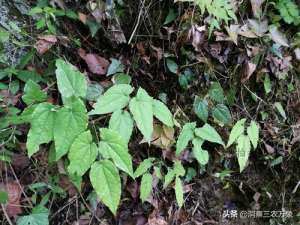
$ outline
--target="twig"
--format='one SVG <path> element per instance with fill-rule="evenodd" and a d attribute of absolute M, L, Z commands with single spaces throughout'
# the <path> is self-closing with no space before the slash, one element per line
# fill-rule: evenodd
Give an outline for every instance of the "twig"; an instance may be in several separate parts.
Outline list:
<path fill-rule="evenodd" d="M 143 0 L 142 4 L 141 5 L 141 9 L 139 13 L 137 22 L 133 31 L 128 42 L 128 44 L 130 44 L 136 32 L 139 25 L 143 10 L 144 6 L 144 4 L 145 0 Z"/>
<path fill-rule="evenodd" d="M 7 221 L 9 224 L 9 225 L 13 225 L 13 224 L 9 217 L 5 208 L 4 204 L 1 204 L 2 209 L 5 217 Z"/>

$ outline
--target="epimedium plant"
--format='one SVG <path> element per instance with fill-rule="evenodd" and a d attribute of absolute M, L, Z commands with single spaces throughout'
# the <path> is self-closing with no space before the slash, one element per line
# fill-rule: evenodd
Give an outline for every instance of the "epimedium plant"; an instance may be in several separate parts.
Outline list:
<path fill-rule="evenodd" d="M 180 161 L 175 160 L 172 168 L 166 166 L 167 172 L 164 178 L 161 173 L 162 162 L 154 158 L 148 158 L 141 162 L 135 171 L 133 171 L 132 158 L 129 152 L 128 145 L 131 138 L 134 126 L 136 126 L 143 136 L 145 141 L 149 143 L 153 140 L 154 126 L 154 118 L 158 119 L 166 128 L 173 129 L 176 121 L 167 106 L 162 102 L 151 97 L 143 88 L 138 88 L 134 96 L 134 88 L 128 84 L 115 84 L 99 97 L 90 112 L 87 111 L 84 101 L 87 97 L 87 82 L 83 74 L 72 65 L 59 58 L 56 62 L 56 77 L 58 90 L 61 96 L 62 105 L 55 105 L 47 101 L 48 97 L 46 92 L 33 80 L 28 80 L 24 88 L 23 101 L 28 105 L 19 117 L 13 119 L 15 124 L 24 123 L 30 123 L 30 129 L 27 138 L 26 146 L 30 157 L 39 151 L 39 145 L 52 142 L 49 155 L 56 161 L 67 155 L 68 161 L 66 166 L 69 177 L 79 189 L 82 176 L 88 172 L 91 183 L 100 200 L 115 214 L 121 198 L 121 181 L 120 170 L 134 179 L 141 177 L 140 197 L 143 202 L 150 196 L 154 184 L 153 175 L 163 182 L 163 188 L 167 188 L 174 181 L 175 196 L 179 207 L 183 206 L 183 178 L 186 172 Z M 197 128 L 195 121 L 184 125 L 179 135 L 176 145 L 176 153 L 177 157 L 192 141 L 192 152 L 196 160 L 202 165 L 207 165 L 209 158 L 209 154 L 202 146 L 205 141 L 219 144 L 225 147 L 223 140 L 216 130 L 207 123 Z M 250 141 L 255 149 L 258 141 L 258 126 L 253 120 L 247 130 L 247 135 L 243 135 L 245 119 L 237 122 L 231 132 L 227 147 L 237 142 L 237 149 L 246 148 L 246 157 L 242 158 L 238 156 L 241 171 L 245 166 L 250 150 Z M 103 115 L 110 114 L 108 126 L 93 132 L 89 131 L 89 116 Z M 214 98 L 218 98 L 211 93 Z"/>
<path fill-rule="evenodd" d="M 28 106 L 23 112 L 19 118 L 19 122 L 28 122 L 31 126 L 27 138 L 27 143 L 28 155 L 31 156 L 39 151 L 39 146 L 53 141 L 55 160 L 58 160 L 67 155 L 69 162 L 67 169 L 70 176 L 81 177 L 89 170 L 90 181 L 101 201 L 115 214 L 117 210 L 121 195 L 121 179 L 119 173 L 119 169 L 133 178 L 135 178 L 133 171 L 132 160 L 131 156 L 128 151 L 128 144 L 134 125 L 140 130 L 146 140 L 150 143 L 153 130 L 153 121 L 155 117 L 167 126 L 173 127 L 174 123 L 172 114 L 166 106 L 161 101 L 153 99 L 144 89 L 139 88 L 135 96 L 129 96 L 133 93 L 134 88 L 127 84 L 121 84 L 115 85 L 108 89 L 96 102 L 92 111 L 88 113 L 83 100 L 85 99 L 87 91 L 87 82 L 83 74 L 77 70 L 74 66 L 60 59 L 56 60 L 56 76 L 58 89 L 62 100 L 62 106 L 57 105 L 47 102 L 47 94 L 42 90 L 38 84 L 31 80 L 26 83 L 24 90 L 23 100 Z M 89 115 L 107 114 L 112 113 L 108 128 L 100 128 L 100 140 L 97 144 L 93 139 L 91 132 L 88 128 L 88 120 Z M 145 178 L 143 178 L 141 183 L 145 183 Z"/>
<path fill-rule="evenodd" d="M 259 126 L 255 121 L 251 120 L 250 125 L 246 127 L 245 125 L 246 119 L 244 118 L 240 120 L 236 122 L 236 123 L 231 130 L 228 142 L 226 146 L 227 148 L 231 146 L 232 144 L 236 144 L 236 153 L 238 160 L 238 161 L 240 168 L 240 172 L 242 172 L 246 166 L 250 154 L 251 148 L 254 150 L 257 148 L 259 137 Z M 246 133 L 245 135 L 245 131 L 246 129 Z"/>

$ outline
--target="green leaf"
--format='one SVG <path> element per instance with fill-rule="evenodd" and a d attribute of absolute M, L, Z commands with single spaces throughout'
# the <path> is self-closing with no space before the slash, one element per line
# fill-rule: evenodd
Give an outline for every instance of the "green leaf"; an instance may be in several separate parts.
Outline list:
<path fill-rule="evenodd" d="M 185 174 L 185 170 L 181 163 L 181 161 L 177 160 L 175 160 L 174 165 L 174 172 L 176 176 L 184 176 Z"/>
<path fill-rule="evenodd" d="M 152 175 L 149 173 L 147 173 L 143 175 L 141 180 L 140 193 L 140 197 L 143 203 L 147 198 L 148 198 L 151 193 L 152 189 Z"/>
<path fill-rule="evenodd" d="M 169 169 L 167 173 L 164 178 L 164 182 L 163 186 L 164 190 L 174 179 L 175 175 L 175 171 L 173 169 Z"/>
<path fill-rule="evenodd" d="M 87 90 L 86 99 L 90 101 L 95 101 L 100 97 L 104 90 L 102 86 L 97 83 L 92 83 L 88 85 Z"/>
<path fill-rule="evenodd" d="M 209 159 L 209 155 L 207 151 L 202 149 L 202 145 L 204 142 L 204 140 L 196 137 L 197 138 L 194 138 L 192 142 L 193 144 L 193 154 L 196 159 L 201 165 L 205 165 L 207 164 Z"/>
<path fill-rule="evenodd" d="M 245 129 L 244 126 L 246 119 L 242 119 L 238 121 L 237 121 L 235 125 L 233 127 L 230 134 L 228 143 L 227 144 L 226 148 L 227 148 L 235 142 L 239 136 L 243 134 Z"/>
<path fill-rule="evenodd" d="M 195 131 L 196 136 L 197 136 L 207 141 L 220 144 L 224 146 L 224 141 L 223 143 L 222 139 L 215 129 L 216 128 L 214 128 L 208 124 L 205 124 L 204 126 L 200 128 L 196 128 Z"/>
<path fill-rule="evenodd" d="M 265 93 L 268 94 L 272 91 L 272 85 L 269 74 L 266 74 L 264 78 L 264 85 Z"/>
<path fill-rule="evenodd" d="M 86 130 L 88 123 L 88 118 L 86 109 L 84 103 L 80 99 L 77 98 L 67 99 L 66 100 L 71 102 L 69 102 L 62 108 L 58 111 L 56 117 L 54 125 L 54 137 L 56 156 L 56 160 L 60 159 L 64 155 L 67 153 L 71 145 L 76 137 L 81 133 Z"/>
<path fill-rule="evenodd" d="M 148 171 L 153 165 L 153 160 L 154 162 L 155 158 L 148 158 L 146 159 L 142 162 L 141 162 L 137 168 L 134 173 L 134 177 L 136 178 L 142 175 Z"/>
<path fill-rule="evenodd" d="M 112 115 L 109 122 L 109 129 L 117 131 L 123 138 L 126 142 L 127 144 L 129 141 L 132 133 L 133 127 L 133 120 L 131 116 L 127 111 L 123 110 L 116 110 Z"/>
<path fill-rule="evenodd" d="M 117 167 L 133 177 L 132 158 L 128 151 L 127 145 L 125 141 L 116 131 L 109 129 L 105 128 L 101 128 L 100 130 L 100 134 L 101 140 L 99 144 L 99 152 L 106 158 L 111 158 L 114 162 Z"/>
<path fill-rule="evenodd" d="M 116 84 L 130 84 L 132 79 L 128 74 L 122 73 L 118 73 L 116 74 L 112 77 L 112 81 Z"/>
<path fill-rule="evenodd" d="M 4 43 L 9 41 L 10 33 L 5 30 L 1 28 L 0 29 L 0 43 Z"/>
<path fill-rule="evenodd" d="M 118 84 L 120 85 L 115 85 L 110 88 L 101 96 L 99 98 L 94 106 L 94 110 L 92 110 L 89 114 L 89 115 L 102 114 L 110 113 L 123 108 L 126 107 L 129 102 L 130 98 L 130 94 L 132 93 L 133 89 L 134 88 L 129 85 L 125 84 Z"/>
<path fill-rule="evenodd" d="M 82 133 L 76 138 L 71 146 L 68 156 L 70 163 L 68 167 L 68 171 L 72 174 L 78 175 L 79 176 L 83 176 L 86 172 L 91 166 L 96 159 L 98 152 L 98 151 L 97 147 L 95 143 L 93 143 L 92 136 L 90 132 L 91 131 L 87 131 Z"/>
<path fill-rule="evenodd" d="M 183 196 L 183 187 L 181 179 L 177 176 L 176 175 L 175 182 L 175 191 L 176 199 L 177 203 L 180 208 L 182 207 L 184 201 Z"/>
<path fill-rule="evenodd" d="M 49 225 L 49 223 L 48 219 L 49 213 L 47 209 L 45 210 L 41 210 L 37 207 L 33 209 L 32 214 L 24 216 L 19 217 L 17 221 L 17 225 Z M 38 209 L 40 210 L 35 210 Z"/>
<path fill-rule="evenodd" d="M 112 60 L 111 58 L 111 63 L 108 68 L 107 75 L 105 76 L 109 76 L 115 74 L 119 72 L 123 72 L 124 70 L 124 65 L 120 62 L 122 61 L 113 58 Z"/>
<path fill-rule="evenodd" d="M 153 110 L 154 116 L 167 126 L 169 127 L 173 127 L 174 124 L 173 119 L 172 113 L 170 111 L 164 103 L 158 100 L 153 100 Z"/>
<path fill-rule="evenodd" d="M 284 109 L 281 103 L 279 102 L 275 102 L 274 105 L 275 107 L 283 118 L 284 120 L 288 118 L 287 117 Z"/>
<path fill-rule="evenodd" d="M 0 204 L 6 204 L 8 200 L 8 193 L 4 191 L 0 191 Z"/>
<path fill-rule="evenodd" d="M 196 127 L 196 122 L 192 122 L 194 123 L 186 123 L 183 127 L 179 135 L 176 145 L 176 155 L 179 155 L 187 146 L 189 141 L 193 139 L 194 135 L 194 131 Z"/>
<path fill-rule="evenodd" d="M 206 122 L 208 117 L 208 104 L 206 100 L 202 100 L 200 97 L 196 96 L 194 100 L 193 107 L 195 113 L 198 117 L 199 118 L 203 121 Z"/>
<path fill-rule="evenodd" d="M 114 215 L 116 215 L 116 212 L 120 201 L 121 193 L 121 183 L 119 174 L 117 169 L 111 161 L 107 160 L 103 160 L 99 162 L 95 162 L 92 166 L 90 172 L 90 180 L 92 185 L 101 201 L 109 208 Z"/>
<path fill-rule="evenodd" d="M 213 82 L 210 87 L 209 91 L 209 95 L 212 99 L 218 103 L 223 103 L 224 101 L 224 94 L 223 90 L 221 86 L 218 82 Z"/>
<path fill-rule="evenodd" d="M 145 140 L 149 142 L 151 141 L 151 140 L 153 129 L 153 100 L 144 89 L 140 88 L 139 87 L 136 97 L 132 98 L 129 104 L 129 108 L 137 125 L 138 128 L 144 136 Z"/>
<path fill-rule="evenodd" d="M 254 149 L 256 149 L 258 144 L 259 136 L 259 128 L 258 124 L 254 121 L 252 120 L 249 127 L 247 127 L 247 134 L 251 142 Z"/>
<path fill-rule="evenodd" d="M 177 63 L 173 60 L 169 58 L 167 58 L 166 63 L 169 70 L 171 72 L 175 74 L 177 73 L 178 67 Z"/>
<path fill-rule="evenodd" d="M 49 103 L 40 103 L 35 109 L 32 114 L 31 118 L 31 127 L 28 134 L 26 146 L 28 150 L 28 154 L 30 157 L 39 150 L 39 145 L 41 144 L 50 142 L 53 138 L 53 130 L 56 113 L 55 108 L 55 106 Z"/>
<path fill-rule="evenodd" d="M 214 119 L 224 124 L 228 124 L 232 122 L 231 114 L 227 106 L 223 104 L 219 104 L 214 107 L 212 111 L 212 116 L 213 114 Z"/>
<path fill-rule="evenodd" d="M 69 63 L 64 61 L 61 59 L 57 59 L 56 62 L 56 75 L 57 83 L 59 91 L 63 97 L 64 98 L 72 97 L 73 96 L 85 98 L 86 97 L 87 89 L 87 82 L 83 74 L 79 71 L 78 71 L 76 67 Z"/>
<path fill-rule="evenodd" d="M 250 142 L 250 141 L 249 137 L 243 134 L 239 136 L 237 140 L 237 144 L 236 153 L 238 158 L 238 162 L 240 167 L 240 171 L 241 173 L 244 169 L 248 160 L 250 152 L 251 147 Z"/>

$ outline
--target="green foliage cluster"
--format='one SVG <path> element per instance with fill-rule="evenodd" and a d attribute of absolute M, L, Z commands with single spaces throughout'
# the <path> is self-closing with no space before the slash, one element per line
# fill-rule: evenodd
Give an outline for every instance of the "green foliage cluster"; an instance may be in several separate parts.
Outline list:
<path fill-rule="evenodd" d="M 299 25 L 300 23 L 300 17 L 299 10 L 300 10 L 297 4 L 292 0 L 279 0 L 275 2 L 275 8 L 279 11 L 280 15 L 284 21 L 285 23 L 290 24 Z"/>
<path fill-rule="evenodd" d="M 67 155 L 66 167 L 69 175 L 79 189 L 82 177 L 88 172 L 91 183 L 100 200 L 116 215 L 121 196 L 122 185 L 120 171 L 135 179 L 141 177 L 140 194 L 141 201 L 146 201 L 152 191 L 154 176 L 163 182 L 164 189 L 174 182 L 175 195 L 179 206 L 183 206 L 183 178 L 186 172 L 180 161 L 175 160 L 172 168 L 166 167 L 161 160 L 154 158 L 149 158 L 140 163 L 135 172 L 133 168 L 132 157 L 129 152 L 128 146 L 135 125 L 149 144 L 152 140 L 154 117 L 166 126 L 172 128 L 177 123 L 170 111 L 164 103 L 151 97 L 144 89 L 138 88 L 134 96 L 134 88 L 128 84 L 115 84 L 99 96 L 91 111 L 87 112 L 85 101 L 88 91 L 88 85 L 84 75 L 72 65 L 58 58 L 56 62 L 56 77 L 58 90 L 61 96 L 62 105 L 55 105 L 47 101 L 48 97 L 46 91 L 41 89 L 37 81 L 29 79 L 26 83 L 22 99 L 28 106 L 20 115 L 14 118 L 13 123 L 31 123 L 26 145 L 29 157 L 38 152 L 40 145 L 52 142 L 49 159 L 56 161 Z M 206 122 L 202 127 L 197 127 L 195 122 L 184 124 L 176 144 L 176 155 L 178 156 L 191 142 L 193 155 L 200 165 L 206 165 L 209 160 L 208 150 L 203 149 L 204 141 L 219 144 L 225 147 L 223 140 L 216 130 Z M 227 147 L 237 142 L 237 152 L 246 149 L 246 157 L 242 158 L 238 156 L 241 171 L 245 167 L 250 149 L 250 141 L 255 149 L 258 141 L 258 126 L 252 121 L 247 130 L 247 136 L 242 133 L 245 120 L 240 121 L 233 127 Z M 89 126 L 89 120 L 103 114 L 111 114 L 107 128 L 103 127 L 98 130 L 90 131 Z M 209 91 L 209 97 L 220 104 L 224 101 L 223 90 L 217 85 L 212 85 Z M 162 176 L 163 166 L 167 169 L 166 175 Z M 24 221 L 36 219 L 37 215 L 33 218 L 23 218 Z"/>
<path fill-rule="evenodd" d="M 227 25 L 229 21 L 233 19 L 233 20 L 237 21 L 237 18 L 235 14 L 233 5 L 231 1 L 229 0 L 178 0 L 181 1 L 185 1 L 194 2 L 200 9 L 201 10 L 201 14 L 203 14 L 207 12 L 211 18 L 209 22 L 210 26 L 209 31 L 210 36 L 212 32 L 215 28 L 220 29 L 220 23 L 225 22 Z"/>

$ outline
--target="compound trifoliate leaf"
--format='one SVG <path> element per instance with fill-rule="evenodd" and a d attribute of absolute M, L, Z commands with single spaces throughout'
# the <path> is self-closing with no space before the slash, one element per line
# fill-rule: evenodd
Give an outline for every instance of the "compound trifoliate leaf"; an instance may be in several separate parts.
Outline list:
<path fill-rule="evenodd" d="M 119 174 L 117 169 L 113 163 L 111 161 L 107 160 L 103 160 L 99 162 L 95 162 L 91 167 L 90 174 L 90 179 L 91 183 L 97 194 L 99 198 L 111 211 L 115 216 L 120 201 L 121 193 L 121 183 Z"/>

